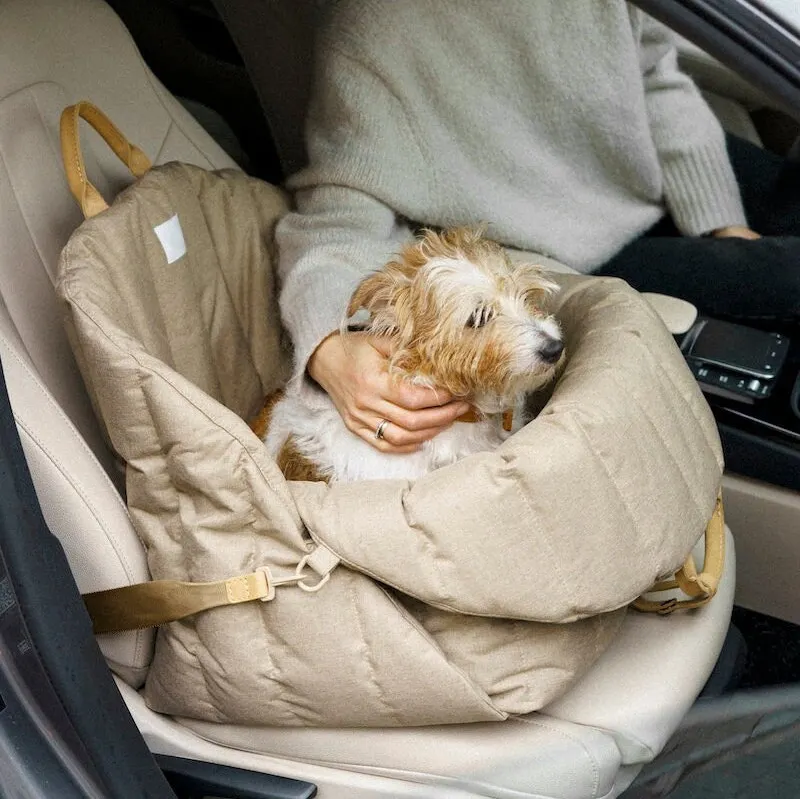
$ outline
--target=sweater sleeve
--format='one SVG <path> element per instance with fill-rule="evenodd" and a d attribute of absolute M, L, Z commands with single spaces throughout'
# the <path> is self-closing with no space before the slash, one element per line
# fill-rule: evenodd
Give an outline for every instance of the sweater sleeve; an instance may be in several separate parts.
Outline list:
<path fill-rule="evenodd" d="M 641 15 L 640 58 L 644 81 L 646 105 L 653 139 L 662 169 L 666 204 L 679 230 L 686 235 L 697 236 L 725 226 L 747 224 L 737 181 L 728 157 L 724 133 L 717 119 L 690 78 L 680 71 L 673 36 L 669 29 L 639 11 Z"/>
<path fill-rule="evenodd" d="M 279 256 L 280 302 L 282 318 L 294 344 L 296 385 L 312 403 L 316 387 L 306 374 L 307 361 L 321 341 L 340 326 L 351 294 L 361 279 L 371 271 L 381 267 L 395 253 L 410 234 L 398 211 L 388 205 L 388 198 L 419 190 L 424 181 L 412 179 L 424 174 L 422 156 L 399 103 L 380 76 L 349 55 L 331 47 L 321 49 L 317 79 L 307 121 L 307 143 L 310 165 L 288 182 L 295 195 L 296 208 L 279 223 L 276 234 Z"/>

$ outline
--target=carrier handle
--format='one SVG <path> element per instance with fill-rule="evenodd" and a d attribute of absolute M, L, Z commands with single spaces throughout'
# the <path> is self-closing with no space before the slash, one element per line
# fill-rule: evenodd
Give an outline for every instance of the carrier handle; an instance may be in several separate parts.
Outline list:
<path fill-rule="evenodd" d="M 60 139 L 63 163 L 70 190 L 80 206 L 85 218 L 92 217 L 108 208 L 108 204 L 97 189 L 88 179 L 80 143 L 79 122 L 82 118 L 93 127 L 135 177 L 140 178 L 151 168 L 151 162 L 142 150 L 128 141 L 124 135 L 102 111 L 90 102 L 84 100 L 65 108 L 60 119 Z"/>
<path fill-rule="evenodd" d="M 648 593 L 680 589 L 690 598 L 684 600 L 672 599 L 658 601 L 640 597 L 631 604 L 633 608 L 640 611 L 667 615 L 677 610 L 685 610 L 699 607 L 710 601 L 717 592 L 722 575 L 725 558 L 725 533 L 722 497 L 720 492 L 716 501 L 714 511 L 705 531 L 705 550 L 703 571 L 698 574 L 694 560 L 691 554 L 672 580 L 660 582 L 653 586 Z"/>

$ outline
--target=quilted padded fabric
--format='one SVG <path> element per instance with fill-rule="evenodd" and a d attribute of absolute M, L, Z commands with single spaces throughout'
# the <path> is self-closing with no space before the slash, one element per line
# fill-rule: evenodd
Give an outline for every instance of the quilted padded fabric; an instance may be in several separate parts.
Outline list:
<path fill-rule="evenodd" d="M 464 460 L 414 482 L 380 481 L 335 485 L 287 483 L 245 422 L 287 374 L 288 353 L 282 342 L 271 259 L 271 229 L 286 207 L 280 191 L 243 175 L 174 164 L 154 169 L 73 235 L 62 256 L 58 288 L 76 356 L 110 443 L 127 464 L 127 498 L 132 521 L 146 546 L 152 577 L 199 581 L 224 579 L 268 565 L 278 578 L 290 576 L 299 560 L 322 544 L 343 559 L 318 593 L 281 586 L 274 600 L 220 608 L 160 629 L 144 695 L 153 709 L 178 716 L 251 725 L 402 726 L 497 720 L 537 710 L 565 692 L 612 642 L 630 601 L 680 565 L 704 530 L 718 491 L 723 463 L 712 417 L 669 334 L 643 298 L 619 281 L 561 275 L 560 308 L 569 356 L 563 373 L 537 418 L 497 450 Z M 170 247 L 158 235 L 170 229 Z"/>

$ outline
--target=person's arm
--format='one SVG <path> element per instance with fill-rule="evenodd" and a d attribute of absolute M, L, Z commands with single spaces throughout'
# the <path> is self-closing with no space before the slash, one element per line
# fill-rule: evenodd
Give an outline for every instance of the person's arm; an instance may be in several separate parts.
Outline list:
<path fill-rule="evenodd" d="M 307 369 L 309 358 L 323 340 L 339 329 L 350 298 L 359 282 L 369 273 L 386 263 L 401 246 L 403 232 L 392 210 L 362 192 L 340 186 L 324 185 L 299 191 L 296 195 L 297 211 L 289 214 L 279 223 L 276 232 L 279 255 L 280 303 L 283 322 L 290 334 L 294 346 L 295 374 L 300 390 L 308 393 L 307 400 L 313 402 L 314 385 L 308 381 Z"/>
<path fill-rule="evenodd" d="M 387 371 L 388 343 L 354 335 L 346 343 L 338 333 L 343 313 L 356 286 L 367 273 L 385 263 L 399 248 L 403 239 L 394 213 L 377 201 L 355 191 L 330 186 L 313 189 L 298 203 L 303 212 L 292 213 L 282 221 L 278 232 L 282 268 L 286 268 L 281 295 L 282 317 L 292 336 L 295 350 L 295 386 L 312 405 L 320 388 L 330 396 L 349 430 L 380 450 L 397 453 L 410 452 L 440 432 L 468 409 L 464 402 L 449 403 L 450 397 L 444 392 L 402 384 L 390 378 Z M 381 441 L 374 434 L 383 419 L 390 423 L 383 426 Z"/>
<path fill-rule="evenodd" d="M 730 163 L 723 130 L 714 114 L 691 79 L 679 69 L 673 34 L 664 26 L 638 10 L 641 23 L 640 57 L 647 109 L 653 140 L 662 168 L 666 204 L 678 228 L 684 235 L 697 236 L 712 233 L 716 235 L 750 235 L 737 181 Z"/>
<path fill-rule="evenodd" d="M 452 402 L 445 393 L 399 383 L 388 376 L 383 343 L 357 338 L 345 344 L 337 333 L 350 297 L 361 279 L 390 260 L 411 233 L 387 201 L 388 197 L 419 197 L 426 189 L 426 166 L 401 107 L 383 80 L 355 58 L 323 43 L 316 88 L 307 123 L 309 166 L 289 182 L 295 191 L 296 211 L 287 215 L 277 227 L 281 315 L 295 346 L 295 386 L 311 404 L 318 400 L 320 386 L 328 393 L 349 429 L 377 448 L 389 452 L 408 452 L 439 432 L 467 409 L 464 403 Z M 382 440 L 373 435 L 383 419 Z"/>

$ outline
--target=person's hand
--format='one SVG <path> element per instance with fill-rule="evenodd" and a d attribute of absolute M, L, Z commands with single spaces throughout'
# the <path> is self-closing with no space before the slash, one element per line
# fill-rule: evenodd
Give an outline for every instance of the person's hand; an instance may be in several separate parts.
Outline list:
<path fill-rule="evenodd" d="M 415 386 L 391 377 L 388 372 L 387 361 L 390 351 L 388 341 L 379 338 L 362 335 L 349 336 L 346 343 L 340 334 L 333 334 L 323 341 L 314 352 L 308 362 L 308 373 L 329 395 L 348 429 L 379 450 L 388 453 L 409 453 L 451 425 L 456 418 L 468 411 L 470 405 L 463 401 L 454 401 L 446 392 Z M 386 419 L 381 440 L 375 437 L 376 429 Z"/>
<path fill-rule="evenodd" d="M 762 238 L 759 234 L 747 227 L 743 226 L 728 226 L 712 231 L 711 235 L 716 238 L 739 238 L 753 240 Z"/>

